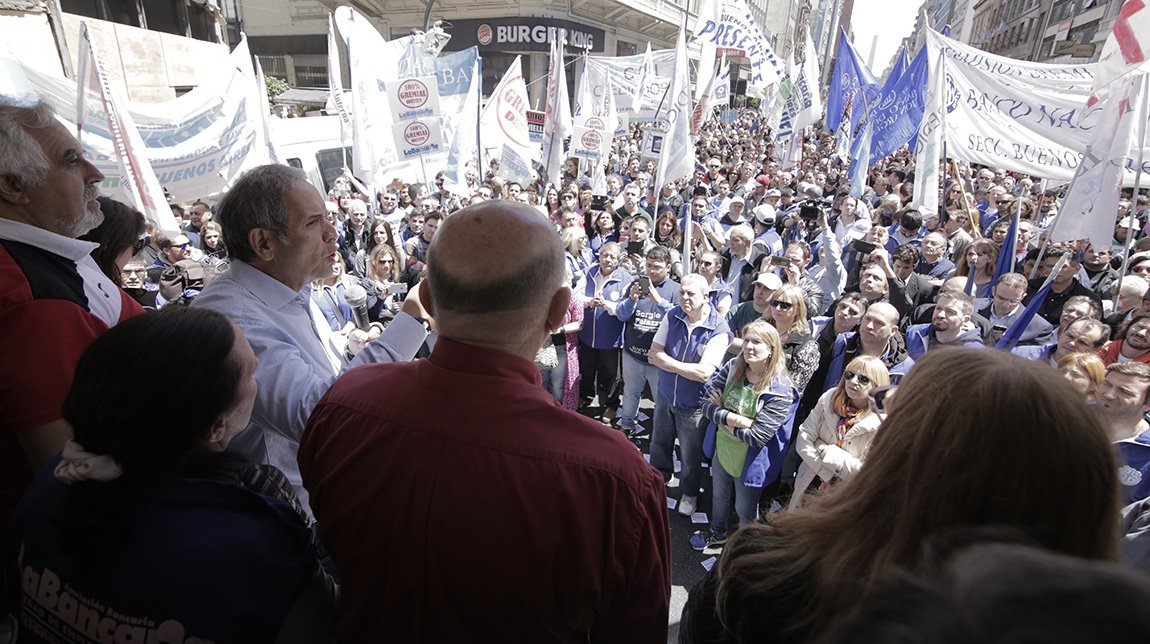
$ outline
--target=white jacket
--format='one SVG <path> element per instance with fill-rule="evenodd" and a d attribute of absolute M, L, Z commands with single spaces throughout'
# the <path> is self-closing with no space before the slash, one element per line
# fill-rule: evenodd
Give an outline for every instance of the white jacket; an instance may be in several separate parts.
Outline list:
<path fill-rule="evenodd" d="M 801 426 L 797 438 L 797 449 L 803 461 L 796 476 L 795 486 L 789 509 L 797 508 L 805 492 L 816 476 L 827 482 L 836 477 L 842 480 L 849 480 L 860 470 L 870 445 L 882 421 L 876 414 L 868 413 L 855 423 L 846 434 L 841 447 L 837 445 L 837 434 L 836 427 L 839 417 L 833 410 L 833 402 L 837 386 L 824 393 Z"/>

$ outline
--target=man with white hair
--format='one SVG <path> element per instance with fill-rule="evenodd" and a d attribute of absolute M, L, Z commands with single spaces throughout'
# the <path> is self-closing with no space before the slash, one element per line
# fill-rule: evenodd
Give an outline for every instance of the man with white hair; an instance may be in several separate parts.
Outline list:
<path fill-rule="evenodd" d="M 0 294 L 0 429 L 0 524 L 4 524 L 35 472 L 47 465 L 73 435 L 60 409 L 70 386 L 77 361 L 90 343 L 114 325 L 143 311 L 139 304 L 116 286 L 90 257 L 97 244 L 76 240 L 104 221 L 97 198 L 104 175 L 90 162 L 72 133 L 57 120 L 52 109 L 42 101 L 28 107 L 0 103 Z"/>
<path fill-rule="evenodd" d="M 735 303 L 745 301 L 750 295 L 750 284 L 753 276 L 757 271 L 753 263 L 753 247 L 754 233 L 751 227 L 745 224 L 741 224 L 728 229 L 728 248 L 721 253 L 723 261 L 721 276 L 733 298 Z"/>
<path fill-rule="evenodd" d="M 1105 317 L 1104 321 L 1116 331 L 1121 325 L 1130 320 L 1133 314 L 1143 306 L 1143 299 L 1150 287 L 1150 283 L 1143 278 L 1135 275 L 1129 275 L 1111 285 L 1113 304 L 1110 314 Z"/>

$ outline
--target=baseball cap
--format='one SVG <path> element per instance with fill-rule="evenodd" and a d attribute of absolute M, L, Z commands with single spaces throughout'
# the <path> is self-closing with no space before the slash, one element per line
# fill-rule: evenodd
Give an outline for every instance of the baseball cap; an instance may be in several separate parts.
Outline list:
<path fill-rule="evenodd" d="M 782 282 L 779 276 L 773 272 L 768 271 L 766 272 L 760 272 L 753 283 L 759 284 L 773 291 L 777 290 L 782 287 Z"/>
<path fill-rule="evenodd" d="M 756 181 L 760 184 L 765 185 L 769 185 L 771 179 L 765 174 L 761 174 L 756 177 Z"/>
<path fill-rule="evenodd" d="M 781 197 L 782 195 L 781 191 L 777 189 L 771 189 L 765 192 L 764 198 Z"/>
<path fill-rule="evenodd" d="M 776 209 L 768 204 L 761 204 L 753 210 L 757 221 L 762 224 L 769 225 L 774 223 L 776 218 Z"/>

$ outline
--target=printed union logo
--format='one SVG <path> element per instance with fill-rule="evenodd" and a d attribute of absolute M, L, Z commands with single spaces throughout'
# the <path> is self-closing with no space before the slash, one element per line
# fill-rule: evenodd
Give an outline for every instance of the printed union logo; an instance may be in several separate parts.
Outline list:
<path fill-rule="evenodd" d="M 404 128 L 404 140 L 408 145 L 415 146 L 419 146 L 424 144 L 430 139 L 430 132 L 428 127 L 422 123 L 417 121 L 411 123 Z"/>
<path fill-rule="evenodd" d="M 397 97 L 400 103 L 407 109 L 416 109 L 421 107 L 427 103 L 429 96 L 428 89 L 424 83 L 416 79 L 412 79 L 403 82 L 400 86 L 397 93 Z"/>
<path fill-rule="evenodd" d="M 602 141 L 601 135 L 595 130 L 588 130 L 582 135 L 581 140 L 582 143 L 585 148 L 591 150 L 598 150 Z"/>
<path fill-rule="evenodd" d="M 477 30 L 477 39 L 480 44 L 485 46 L 491 44 L 493 37 L 493 29 L 487 24 L 485 23 L 480 25 Z"/>
<path fill-rule="evenodd" d="M 589 117 L 586 122 L 586 127 L 595 129 L 602 130 L 606 129 L 604 121 L 598 117 Z"/>

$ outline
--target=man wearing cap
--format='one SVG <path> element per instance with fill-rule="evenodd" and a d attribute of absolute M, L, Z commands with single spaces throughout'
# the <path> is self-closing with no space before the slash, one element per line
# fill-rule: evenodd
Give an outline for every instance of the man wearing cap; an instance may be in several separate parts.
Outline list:
<path fill-rule="evenodd" d="M 731 198 L 726 202 L 723 215 L 719 220 L 719 224 L 727 235 L 732 227 L 748 223 L 746 218 L 745 199 L 739 195 Z"/>
<path fill-rule="evenodd" d="M 742 348 L 741 332 L 744 327 L 751 322 L 763 317 L 769 306 L 769 302 L 775 291 L 782 287 L 783 283 L 778 275 L 771 271 L 759 272 L 752 284 L 752 298 L 731 309 L 726 316 L 728 326 L 734 336 L 728 349 L 728 355 L 733 356 L 738 355 Z"/>
<path fill-rule="evenodd" d="M 781 255 L 783 249 L 782 238 L 775 229 L 776 211 L 771 205 L 764 203 L 754 209 L 754 231 L 755 235 L 753 246 L 752 261 L 758 263 L 764 256 Z"/>
<path fill-rule="evenodd" d="M 1115 255 L 1124 254 L 1128 236 L 1135 235 L 1139 225 L 1137 220 L 1132 217 L 1127 216 L 1120 219 L 1116 222 L 1114 233 L 1113 252 Z"/>

